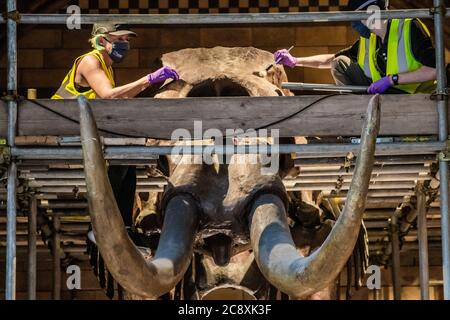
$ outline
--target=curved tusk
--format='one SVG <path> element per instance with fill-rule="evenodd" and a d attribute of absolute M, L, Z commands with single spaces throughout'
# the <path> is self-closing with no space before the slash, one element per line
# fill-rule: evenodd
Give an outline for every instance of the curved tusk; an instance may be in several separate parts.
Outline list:
<path fill-rule="evenodd" d="M 268 194 L 260 196 L 254 203 L 250 217 L 250 235 L 256 261 L 264 276 L 281 291 L 295 298 L 304 298 L 330 285 L 337 277 L 352 253 L 359 233 L 374 160 L 376 141 L 379 129 L 380 115 L 380 98 L 377 94 L 370 101 L 367 112 L 366 122 L 362 131 L 361 147 L 351 185 L 343 211 L 329 235 L 321 247 L 308 257 L 303 257 L 298 253 L 289 230 L 284 204 L 278 196 Z"/>
<path fill-rule="evenodd" d="M 119 284 L 129 292 L 150 299 L 154 299 L 170 291 L 181 279 L 189 265 L 193 250 L 194 237 L 198 224 L 197 208 L 193 200 L 187 196 L 177 196 L 170 200 L 167 206 L 164 223 L 158 247 L 153 260 L 145 260 L 141 253 L 128 236 L 109 181 L 94 117 L 87 100 L 83 97 L 79 97 L 81 134 L 85 173 L 90 213 L 96 242 L 108 269 Z"/>

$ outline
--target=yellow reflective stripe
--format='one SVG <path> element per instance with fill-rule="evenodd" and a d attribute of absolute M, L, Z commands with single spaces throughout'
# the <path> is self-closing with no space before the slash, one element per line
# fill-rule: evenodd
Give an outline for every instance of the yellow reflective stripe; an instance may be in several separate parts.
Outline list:
<path fill-rule="evenodd" d="M 364 37 L 360 37 L 359 48 L 358 63 L 360 67 L 364 70 L 365 69 L 365 65 L 366 47 L 366 40 Z"/>
<path fill-rule="evenodd" d="M 387 58 L 388 56 L 387 63 L 387 75 L 398 74 L 398 66 L 399 62 L 398 57 L 398 47 L 399 35 L 398 33 L 400 21 L 399 19 L 392 19 L 391 21 L 389 33 L 388 47 Z"/>
<path fill-rule="evenodd" d="M 378 70 L 376 64 L 376 53 L 377 41 L 377 37 L 376 35 L 372 33 L 370 38 L 369 59 L 369 63 L 372 79 L 373 82 L 380 80 L 381 78 L 380 72 Z"/>
<path fill-rule="evenodd" d="M 405 19 L 404 24 L 403 30 L 404 46 L 404 57 L 398 57 L 405 59 L 408 67 L 408 71 L 411 72 L 415 71 L 419 69 L 423 66 L 420 62 L 416 60 L 412 50 L 411 39 L 411 25 L 414 19 Z M 431 93 L 435 88 L 436 81 L 426 81 L 428 82 L 405 84 L 396 86 L 396 88 L 400 89 L 409 93 Z M 430 35 L 429 31 L 425 25 L 418 19 L 417 20 L 422 26 L 427 34 Z"/>
<path fill-rule="evenodd" d="M 370 48 L 370 41 L 363 37 L 360 37 L 359 43 L 358 60 L 358 64 L 359 66 L 363 71 L 366 77 L 371 78 L 372 78 L 369 61 L 369 53 L 368 55 Z"/>
<path fill-rule="evenodd" d="M 406 19 L 404 28 L 405 50 L 405 57 L 407 62 L 408 68 L 410 71 L 414 71 L 422 67 L 421 63 L 415 59 L 411 46 L 411 27 L 412 19 Z"/>
<path fill-rule="evenodd" d="M 407 67 L 408 71 L 414 71 L 413 67 L 415 66 L 415 60 L 411 52 L 410 39 L 410 25 L 411 19 L 407 19 L 403 21 L 396 19 L 392 19 L 389 32 L 388 49 L 387 72 L 388 75 L 399 74 L 399 65 L 401 62 L 405 69 Z M 397 88 L 410 93 L 414 93 L 419 85 L 417 84 L 407 84 L 394 86 Z M 404 42 L 404 50 L 400 50 L 399 43 L 401 38 Z M 400 35 L 400 23 L 403 22 L 402 31 L 401 29 L 402 35 Z M 404 73 L 406 70 L 402 70 Z M 404 63 L 406 59 L 406 64 Z"/>
<path fill-rule="evenodd" d="M 404 23 L 404 44 L 405 50 L 404 55 L 405 55 L 404 59 L 406 60 L 409 71 L 413 71 L 419 69 L 421 66 L 421 64 L 417 62 L 412 52 L 411 43 L 411 23 L 412 19 L 406 19 Z M 400 89 L 406 91 L 410 93 L 415 93 L 417 89 L 420 85 L 420 83 L 413 83 L 409 84 L 405 84 L 397 86 Z"/>
<path fill-rule="evenodd" d="M 411 19 L 407 19 L 405 20 L 404 31 L 404 35 L 405 57 L 407 61 L 408 69 L 411 70 L 413 69 L 415 59 L 411 53 L 411 38 L 410 34 L 411 26 Z"/>
<path fill-rule="evenodd" d="M 429 38 L 430 36 L 431 38 L 431 34 L 429 30 L 425 24 L 419 19 L 416 19 L 422 27 Z"/>

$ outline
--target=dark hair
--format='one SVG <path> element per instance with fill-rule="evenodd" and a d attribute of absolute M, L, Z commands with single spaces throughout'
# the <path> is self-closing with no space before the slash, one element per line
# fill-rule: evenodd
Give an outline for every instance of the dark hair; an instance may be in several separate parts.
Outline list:
<path fill-rule="evenodd" d="M 387 9 L 389 5 L 389 0 L 349 0 L 348 3 L 347 7 L 347 11 L 364 10 L 370 6 L 372 5 L 376 5 L 382 9 Z"/>

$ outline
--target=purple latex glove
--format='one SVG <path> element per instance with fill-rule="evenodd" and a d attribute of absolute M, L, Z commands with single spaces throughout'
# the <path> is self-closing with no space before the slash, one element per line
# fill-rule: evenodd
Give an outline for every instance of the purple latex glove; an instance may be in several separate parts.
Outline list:
<path fill-rule="evenodd" d="M 290 54 L 287 49 L 283 49 L 276 51 L 274 54 L 274 59 L 276 64 L 282 64 L 291 68 L 295 67 L 297 63 L 297 59 Z"/>
<path fill-rule="evenodd" d="M 177 72 L 173 69 L 167 66 L 165 66 L 148 75 L 148 82 L 152 85 L 162 82 L 170 78 L 175 80 L 179 80 L 179 76 Z"/>
<path fill-rule="evenodd" d="M 367 91 L 368 93 L 373 94 L 381 94 L 385 92 L 390 88 L 394 85 L 393 84 L 390 76 L 387 76 L 371 84 Z"/>

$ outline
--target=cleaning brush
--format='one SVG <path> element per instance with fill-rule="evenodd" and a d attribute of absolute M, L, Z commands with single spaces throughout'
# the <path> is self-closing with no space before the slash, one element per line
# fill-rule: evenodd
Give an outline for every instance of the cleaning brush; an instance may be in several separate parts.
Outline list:
<path fill-rule="evenodd" d="M 268 66 L 266 67 L 264 71 L 257 72 L 256 74 L 260 77 L 265 77 L 270 69 L 273 68 L 276 63 L 275 61 L 274 63 L 272 63 Z M 291 46 L 288 50 L 289 53 L 294 47 L 295 46 Z"/>

